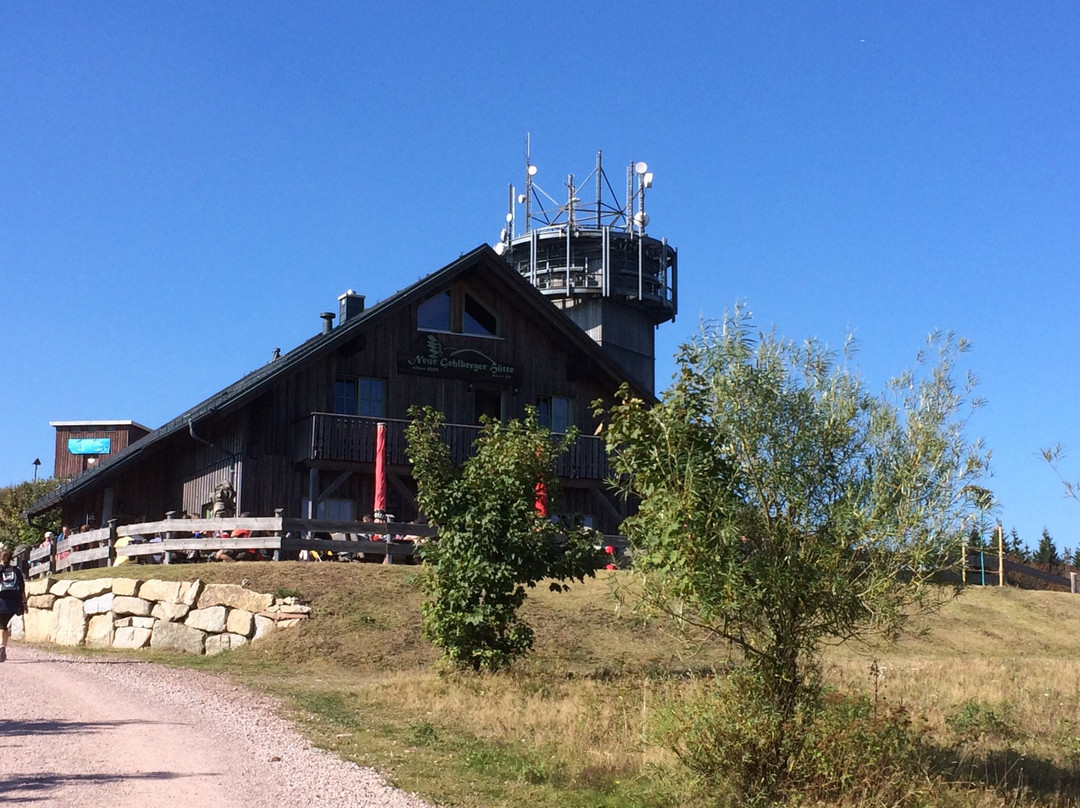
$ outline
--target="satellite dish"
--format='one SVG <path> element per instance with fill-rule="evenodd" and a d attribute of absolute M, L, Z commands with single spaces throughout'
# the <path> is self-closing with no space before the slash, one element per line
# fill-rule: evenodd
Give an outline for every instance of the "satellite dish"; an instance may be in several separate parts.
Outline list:
<path fill-rule="evenodd" d="M 513 221 L 514 217 L 513 213 L 508 212 L 506 215 L 506 219 L 507 223 L 509 223 Z"/>
<path fill-rule="evenodd" d="M 653 183 L 654 176 L 652 172 L 647 172 L 643 175 L 642 180 L 643 186 L 646 188 L 651 188 Z"/>
<path fill-rule="evenodd" d="M 504 228 L 500 230 L 500 243 L 504 242 L 506 238 L 507 232 L 505 228 Z"/>
<path fill-rule="evenodd" d="M 524 194 L 519 194 L 517 198 L 518 203 L 523 205 L 526 201 L 526 195 Z"/>
<path fill-rule="evenodd" d="M 537 167 L 534 165 L 528 165 L 527 172 L 530 177 L 535 175 L 537 172 Z"/>
<path fill-rule="evenodd" d="M 639 175 L 645 175 L 648 170 L 647 162 L 640 161 L 635 164 L 635 172 Z"/>
<path fill-rule="evenodd" d="M 650 220 L 649 216 L 645 213 L 640 211 L 634 215 L 634 222 L 638 227 L 643 228 L 647 226 Z"/>
<path fill-rule="evenodd" d="M 497 255 L 503 256 L 507 249 L 506 244 L 500 241 L 501 242 L 496 243 L 493 248 Z"/>

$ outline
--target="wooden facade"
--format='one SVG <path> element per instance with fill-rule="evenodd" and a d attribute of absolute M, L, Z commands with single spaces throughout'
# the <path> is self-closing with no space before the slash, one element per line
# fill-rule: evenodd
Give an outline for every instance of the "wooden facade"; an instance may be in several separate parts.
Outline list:
<path fill-rule="evenodd" d="M 610 399 L 628 375 L 579 328 L 488 248 L 481 247 L 379 304 L 362 311 L 353 297 L 344 320 L 242 379 L 61 488 L 31 509 L 32 515 L 60 503 L 65 523 L 100 525 L 114 517 L 122 523 L 160 519 L 168 510 L 206 517 L 216 485 L 229 478 L 237 492 L 237 509 L 258 518 L 280 511 L 292 518 L 360 519 L 373 510 L 375 424 L 388 423 L 388 510 L 401 522 L 418 517 L 403 431 L 411 405 L 429 405 L 446 414 L 447 438 L 458 461 L 468 456 L 481 414 L 510 418 L 522 416 L 527 405 L 539 405 L 554 431 L 573 423 L 582 434 L 572 452 L 559 462 L 565 502 L 560 512 L 610 533 L 616 533 L 626 510 L 607 487 L 608 465 L 590 403 Z M 650 401 L 651 392 L 634 387 L 637 394 Z"/>
<path fill-rule="evenodd" d="M 104 458 L 122 452 L 137 440 L 149 434 L 151 430 L 133 421 L 53 421 L 49 424 L 56 429 L 54 465 L 53 476 L 59 479 L 71 478 L 90 470 Z M 84 451 L 75 445 L 83 442 L 88 450 Z M 92 448 L 87 442 L 99 444 Z M 94 447 L 104 451 L 95 451 Z"/>

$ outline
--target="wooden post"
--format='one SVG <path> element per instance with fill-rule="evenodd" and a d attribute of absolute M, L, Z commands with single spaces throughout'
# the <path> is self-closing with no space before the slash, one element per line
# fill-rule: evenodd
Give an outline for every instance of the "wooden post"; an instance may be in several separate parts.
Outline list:
<path fill-rule="evenodd" d="M 273 553 L 273 561 L 281 561 L 281 544 L 283 537 L 283 532 L 279 521 L 278 529 L 274 532 L 278 540 L 278 546 Z M 280 508 L 276 508 L 274 511 L 274 516 L 279 520 L 283 518 L 284 509 Z"/>
<path fill-rule="evenodd" d="M 115 545 L 117 538 L 117 524 L 118 520 L 112 517 L 108 522 L 109 533 L 107 541 L 108 553 L 106 566 L 111 567 L 115 566 L 116 556 L 116 549 Z"/>
<path fill-rule="evenodd" d="M 58 538 L 54 537 L 49 540 L 50 545 L 49 550 L 49 574 L 54 574 L 56 571 L 56 559 Z"/>
<path fill-rule="evenodd" d="M 1004 553 L 1003 530 L 1000 520 L 997 524 L 998 540 L 998 580 L 999 587 L 1004 587 Z"/>
<path fill-rule="evenodd" d="M 171 553 L 167 551 L 163 551 L 163 564 L 168 565 L 171 563 Z M 168 511 L 166 514 L 166 520 L 174 520 L 176 516 L 176 511 Z M 167 540 L 171 539 L 173 535 L 172 531 L 166 531 L 163 539 Z"/>
<path fill-rule="evenodd" d="M 1074 571 L 1070 571 L 1070 592 L 1075 595 L 1077 591 L 1077 573 Z"/>
<path fill-rule="evenodd" d="M 962 585 L 967 585 L 967 555 L 966 534 L 962 544 L 961 572 L 962 580 Z"/>

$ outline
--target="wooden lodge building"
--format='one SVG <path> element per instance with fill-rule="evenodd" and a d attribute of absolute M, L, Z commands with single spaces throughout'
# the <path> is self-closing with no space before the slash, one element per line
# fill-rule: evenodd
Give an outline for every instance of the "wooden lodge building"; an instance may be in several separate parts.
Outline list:
<path fill-rule="evenodd" d="M 483 245 L 380 303 L 366 308 L 364 297 L 349 290 L 339 298 L 339 315 L 323 314 L 323 331 L 125 447 L 100 458 L 29 509 L 30 518 L 59 505 L 64 524 L 101 526 L 114 517 L 122 524 L 162 518 L 169 511 L 209 516 L 215 486 L 228 479 L 236 490 L 236 510 L 267 517 L 280 508 L 289 517 L 359 519 L 373 511 L 376 422 L 387 422 L 388 509 L 400 522 L 416 518 L 415 487 L 405 453 L 404 429 L 410 405 L 431 405 L 446 414 L 448 441 L 458 462 L 466 458 L 482 415 L 507 419 L 523 415 L 526 405 L 536 405 L 543 424 L 558 433 L 575 424 L 583 435 L 557 468 L 563 483 L 563 513 L 610 533 L 617 532 L 626 508 L 606 487 L 607 459 L 590 403 L 599 398 L 610 402 L 616 389 L 627 380 L 637 395 L 652 401 L 652 323 L 646 347 L 636 353 L 647 360 L 647 374 L 627 372 L 609 351 L 543 289 L 493 248 Z"/>

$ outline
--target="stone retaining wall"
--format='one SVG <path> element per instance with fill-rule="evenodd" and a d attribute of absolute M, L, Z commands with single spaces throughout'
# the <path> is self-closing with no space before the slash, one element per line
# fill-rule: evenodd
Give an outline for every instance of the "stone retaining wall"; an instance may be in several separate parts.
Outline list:
<path fill-rule="evenodd" d="M 27 582 L 28 614 L 11 622 L 13 638 L 69 646 L 136 648 L 148 647 L 198 654 L 215 654 L 259 639 L 280 628 L 291 626 L 309 617 L 310 607 L 296 604 L 294 598 L 276 599 L 273 595 L 254 592 L 233 584 L 205 584 L 201 581 L 179 582 L 109 578 L 76 581 L 47 578 Z"/>

